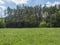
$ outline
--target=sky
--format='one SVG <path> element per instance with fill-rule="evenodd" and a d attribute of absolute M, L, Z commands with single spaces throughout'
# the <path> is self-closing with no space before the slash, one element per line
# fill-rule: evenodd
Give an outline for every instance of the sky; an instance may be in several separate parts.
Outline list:
<path fill-rule="evenodd" d="M 41 4 L 43 8 L 44 4 L 48 5 L 46 6 L 48 7 L 52 5 L 53 7 L 55 4 L 58 5 L 60 4 L 60 0 L 0 0 L 0 16 L 3 16 L 4 15 L 4 11 L 8 6 L 12 8 L 15 8 L 17 6 L 15 5 L 20 5 L 24 4 L 30 6 L 40 5 Z"/>

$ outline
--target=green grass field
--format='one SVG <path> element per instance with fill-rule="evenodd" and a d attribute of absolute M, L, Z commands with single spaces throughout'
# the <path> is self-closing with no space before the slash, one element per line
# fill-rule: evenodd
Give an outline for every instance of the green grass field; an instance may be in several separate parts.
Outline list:
<path fill-rule="evenodd" d="M 4 29 L 0 29 L 0 45 L 60 45 L 60 28 L 4 28 L 6 29 L 2 28 Z"/>

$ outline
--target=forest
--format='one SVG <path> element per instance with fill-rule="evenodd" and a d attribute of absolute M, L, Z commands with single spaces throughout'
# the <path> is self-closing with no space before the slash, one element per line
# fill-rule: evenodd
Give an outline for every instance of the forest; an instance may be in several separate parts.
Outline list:
<path fill-rule="evenodd" d="M 26 27 L 31 28 L 35 27 L 33 28 L 39 27 L 37 28 L 44 27 L 60 27 L 60 5 L 58 5 L 47 7 L 45 4 L 42 8 L 42 5 L 30 6 L 25 6 L 24 3 L 21 7 L 21 5 L 17 5 L 16 8 L 13 8 L 7 7 L 6 11 L 5 9 L 4 12 L 5 17 L 4 18 L 0 18 L 0 28 L 28 28 Z"/>

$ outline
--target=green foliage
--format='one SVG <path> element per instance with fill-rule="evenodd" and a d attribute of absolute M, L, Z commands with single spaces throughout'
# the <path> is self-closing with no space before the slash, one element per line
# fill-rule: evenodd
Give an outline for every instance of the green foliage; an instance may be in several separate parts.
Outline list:
<path fill-rule="evenodd" d="M 16 27 L 17 26 L 17 27 L 38 27 L 40 25 L 40 27 L 45 27 L 46 26 L 46 27 L 60 27 L 60 5 L 58 5 L 58 8 L 56 4 L 55 6 L 50 6 L 50 7 L 47 7 L 46 5 L 44 7 L 41 7 L 41 5 L 37 5 L 32 7 L 32 6 L 24 6 L 23 4 L 21 7 L 20 5 L 17 5 L 16 8 L 11 9 L 10 7 L 7 8 L 7 10 L 4 11 L 6 16 L 7 15 L 4 20 L 5 21 L 5 24 L 3 24 L 5 27 Z M 2 22 L 0 22 L 1 25 Z M 41 22 L 41 21 L 43 21 Z M 43 20 L 44 20 L 44 21 Z M 40 24 L 41 23 L 41 24 Z"/>
<path fill-rule="evenodd" d="M 43 28 L 48 27 L 46 21 L 42 21 L 39 26 L 39 27 Z"/>
<path fill-rule="evenodd" d="M 49 27 L 60 27 L 60 11 L 58 11 L 54 14 L 50 14 L 52 15 L 47 16 L 46 21 Z"/>
<path fill-rule="evenodd" d="M 8 16 L 5 18 L 5 22 L 7 27 L 11 27 L 14 26 L 14 27 L 17 25 L 19 27 L 20 26 L 20 27 L 38 27 L 39 24 L 41 20 L 42 15 L 41 15 L 41 6 L 35 6 L 36 7 L 22 6 L 21 8 L 19 5 L 18 6 L 17 5 L 15 9 L 11 9 L 10 7 L 7 8 L 7 11 L 5 12 L 5 15 L 7 13 Z M 15 26 L 14 25 L 15 25 Z"/>
<path fill-rule="evenodd" d="M 0 18 L 0 28 L 3 28 L 5 24 L 4 19 L 2 18 Z"/>

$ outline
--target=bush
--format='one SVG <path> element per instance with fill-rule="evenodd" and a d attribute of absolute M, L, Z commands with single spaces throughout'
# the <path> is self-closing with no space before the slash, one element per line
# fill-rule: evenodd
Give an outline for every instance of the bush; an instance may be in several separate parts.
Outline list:
<path fill-rule="evenodd" d="M 39 26 L 40 27 L 47 27 L 47 23 L 44 21 L 42 21 Z"/>
<path fill-rule="evenodd" d="M 0 22 L 0 28 L 3 28 L 4 26 L 4 24 Z"/>
<path fill-rule="evenodd" d="M 1 28 L 5 27 L 5 23 L 3 19 L 0 19 L 0 28 Z"/>

